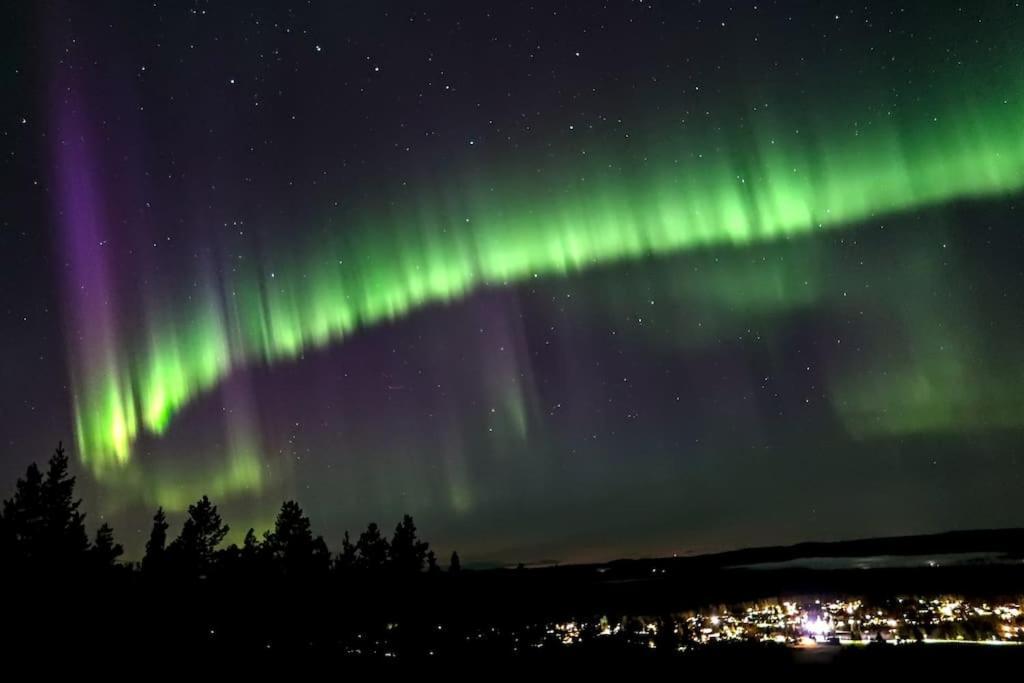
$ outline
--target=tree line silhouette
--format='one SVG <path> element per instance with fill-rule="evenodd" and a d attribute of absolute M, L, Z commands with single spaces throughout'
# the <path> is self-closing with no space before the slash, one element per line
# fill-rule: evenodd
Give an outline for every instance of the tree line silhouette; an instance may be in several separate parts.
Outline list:
<path fill-rule="evenodd" d="M 442 572 L 430 544 L 419 539 L 412 516 L 404 515 L 389 540 L 376 523 L 370 523 L 353 544 L 346 530 L 340 553 L 332 554 L 322 536 L 313 536 L 310 520 L 295 500 L 284 501 L 271 528 L 260 537 L 250 527 L 241 545 L 221 546 L 230 529 L 211 500 L 205 495 L 189 507 L 179 535 L 169 542 L 167 516 L 162 508 L 157 509 L 141 563 L 118 563 L 124 548 L 115 541 L 112 527 L 103 522 L 90 542 L 85 528 L 85 514 L 80 511 L 81 500 L 74 496 L 75 478 L 69 473 L 69 458 L 59 443 L 44 474 L 35 462 L 28 467 L 24 477 L 17 480 L 13 497 L 4 501 L 0 515 L 0 553 L 6 570 L 24 574 L 38 574 L 54 570 L 98 573 L 137 572 L 146 577 L 200 579 L 218 576 L 244 576 L 251 579 L 278 577 L 322 578 L 334 575 L 392 578 Z M 457 552 L 452 552 L 448 573 L 458 573 L 462 567 Z"/>
<path fill-rule="evenodd" d="M 586 622 L 580 654 L 648 653 L 652 635 L 636 615 L 660 615 L 657 652 L 677 652 L 676 630 L 662 628 L 676 611 L 698 605 L 746 601 L 777 595 L 781 586 L 801 595 L 829 590 L 881 595 L 920 590 L 937 594 L 983 584 L 990 590 L 1016 594 L 1021 584 L 1019 566 L 837 571 L 814 575 L 801 571 L 736 572 L 697 558 L 687 560 L 689 569 L 653 576 L 649 561 L 612 563 L 597 569 L 585 566 L 461 572 L 458 553 L 452 553 L 448 571 L 442 571 L 428 543 L 419 539 L 412 517 L 405 515 L 388 538 L 377 524 L 371 524 L 353 541 L 346 532 L 339 552 L 332 554 L 322 536 L 314 536 L 309 518 L 295 501 L 284 501 L 271 529 L 259 536 L 250 528 L 241 544 L 223 545 L 230 529 L 206 495 L 189 507 L 179 533 L 172 539 L 164 509 L 157 509 L 141 562 L 119 562 L 123 552 L 108 524 L 101 524 L 90 540 L 64 449 L 59 445 L 44 470 L 32 463 L 0 510 L 0 576 L 4 581 L 4 619 L 0 619 L 0 641 L 10 653 L 37 651 L 48 657 L 73 652 L 92 659 L 116 644 L 120 651 L 164 657 L 169 653 L 286 652 L 322 650 L 357 656 L 434 655 L 468 657 L 558 653 L 564 641 L 550 623 Z M 605 615 L 607 624 L 620 624 L 617 637 L 598 634 L 594 615 Z"/>

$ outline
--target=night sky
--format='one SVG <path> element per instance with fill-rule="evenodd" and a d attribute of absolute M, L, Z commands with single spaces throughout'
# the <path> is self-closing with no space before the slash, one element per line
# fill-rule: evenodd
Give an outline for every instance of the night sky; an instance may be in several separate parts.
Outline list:
<path fill-rule="evenodd" d="M 706 551 L 763 544 L 1024 525 L 1024 346 L 1024 7 L 1015 2 L 283 2 L 7 2 L 0 31 L 0 480 L 6 497 L 29 461 L 45 459 L 59 438 L 72 450 L 90 525 L 108 520 L 132 557 L 139 555 L 158 504 L 178 523 L 187 504 L 209 493 L 237 536 L 268 527 L 282 499 L 297 498 L 332 548 L 374 519 L 389 528 L 406 511 L 441 553 L 457 547 L 466 564 L 567 562 Z"/>

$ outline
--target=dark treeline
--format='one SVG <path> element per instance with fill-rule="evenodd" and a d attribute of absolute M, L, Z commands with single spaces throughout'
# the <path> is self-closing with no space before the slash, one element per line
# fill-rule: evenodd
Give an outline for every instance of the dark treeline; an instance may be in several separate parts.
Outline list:
<path fill-rule="evenodd" d="M 163 581 L 176 580 L 186 581 L 228 576 L 266 579 L 275 575 L 306 578 L 332 575 L 354 575 L 398 577 L 442 571 L 434 552 L 425 541 L 419 540 L 413 518 L 405 514 L 389 540 L 376 523 L 370 523 L 354 544 L 346 531 L 340 552 L 333 555 L 322 537 L 313 535 L 311 522 L 296 501 L 283 502 L 272 529 L 259 536 L 250 527 L 240 548 L 236 543 L 221 547 L 229 529 L 211 500 L 206 495 L 190 506 L 179 534 L 171 541 L 168 536 L 169 526 L 162 508 L 156 511 L 142 562 L 118 564 L 123 551 L 108 523 L 101 524 L 91 542 L 86 532 L 85 517 L 74 494 L 75 478 L 69 474 L 68 456 L 59 444 L 44 474 L 35 463 L 29 466 L 24 477 L 17 480 L 13 497 L 4 501 L 0 519 L 0 552 L 7 572 L 38 576 L 54 571 L 96 574 L 106 572 L 137 572 Z M 452 553 L 448 571 L 459 571 L 461 565 L 457 553 Z"/>
<path fill-rule="evenodd" d="M 784 595 L 847 593 L 858 595 L 941 594 L 983 589 L 988 594 L 1017 594 L 1024 583 L 1024 566 L 1017 564 L 939 568 L 831 571 L 730 569 L 696 558 L 685 565 L 673 560 L 553 568 L 462 571 L 457 553 L 452 554 L 447 571 L 441 569 L 428 544 L 419 539 L 412 518 L 405 515 L 389 537 L 373 523 L 353 541 L 347 533 L 339 550 L 333 554 L 295 501 L 282 504 L 273 527 L 260 537 L 250 528 L 241 545 L 222 545 L 229 531 L 216 506 L 205 496 L 190 506 L 179 533 L 172 537 L 163 509 L 156 511 L 142 561 L 125 563 L 111 527 L 102 523 L 90 539 L 63 448 L 58 447 L 44 471 L 32 464 L 0 512 L 0 572 L 4 593 L 0 640 L 8 652 L 76 653 L 88 658 L 114 647 L 135 654 L 326 651 L 346 655 L 459 656 L 546 655 L 564 651 L 548 623 L 604 615 L 608 624 L 622 624 L 621 636 L 590 639 L 591 645 L 570 650 L 579 654 L 651 654 L 643 614 L 662 625 L 674 623 L 673 612 L 699 605 L 735 602 Z M 657 653 L 676 652 L 677 641 L 659 643 Z M 540 650 L 524 643 L 545 643 Z"/>
<path fill-rule="evenodd" d="M 224 544 L 230 528 L 207 495 L 190 505 L 180 530 L 174 536 L 163 509 L 156 510 L 141 562 L 122 562 L 123 549 L 109 524 L 101 524 L 90 538 L 65 450 L 59 445 L 44 470 L 32 463 L 0 510 L 0 570 L 8 619 L 0 620 L 0 641 L 12 647 L 40 648 L 57 637 L 68 647 L 81 647 L 83 651 L 115 642 L 140 652 L 172 646 L 284 650 L 313 647 L 370 655 L 402 650 L 419 653 L 439 649 L 438 639 L 449 634 L 436 628 L 438 622 L 452 619 L 454 612 L 444 602 L 463 574 L 458 554 L 454 552 L 443 569 L 428 543 L 419 538 L 413 518 L 405 514 L 389 536 L 373 522 L 353 541 L 347 532 L 338 551 L 333 554 L 322 537 L 314 535 L 311 521 L 295 500 L 282 503 L 272 529 L 260 535 L 250 528 L 241 544 Z"/>

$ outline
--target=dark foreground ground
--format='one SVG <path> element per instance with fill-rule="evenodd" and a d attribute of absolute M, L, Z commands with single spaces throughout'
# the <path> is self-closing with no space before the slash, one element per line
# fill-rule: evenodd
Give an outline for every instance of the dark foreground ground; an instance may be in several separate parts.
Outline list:
<path fill-rule="evenodd" d="M 240 581 L 213 578 L 189 582 L 160 581 L 133 573 L 92 582 L 64 576 L 12 577 L 6 584 L 1 640 L 8 651 L 47 650 L 58 642 L 62 651 L 98 652 L 112 647 L 138 655 L 180 653 L 209 655 L 309 653 L 363 657 L 513 658 L 573 660 L 615 658 L 645 660 L 669 658 L 698 665 L 840 665 L 846 667 L 932 666 L 952 662 L 988 667 L 1024 663 L 1024 645 L 948 644 L 929 643 L 869 644 L 869 633 L 859 645 L 797 647 L 767 643 L 699 644 L 694 633 L 646 637 L 643 624 L 679 624 L 685 610 L 757 600 L 779 600 L 788 595 L 854 595 L 881 601 L 899 595 L 957 595 L 1018 602 L 1024 593 L 1024 564 L 1015 563 L 978 566 L 858 570 L 758 570 L 695 566 L 685 571 L 628 573 L 589 568 L 471 572 L 415 577 L 401 581 L 369 580 L 290 581 L 278 576 Z M 551 632 L 550 624 L 567 620 L 592 621 L 599 615 L 605 624 L 622 625 L 621 634 L 600 638 L 594 633 L 568 646 Z"/>

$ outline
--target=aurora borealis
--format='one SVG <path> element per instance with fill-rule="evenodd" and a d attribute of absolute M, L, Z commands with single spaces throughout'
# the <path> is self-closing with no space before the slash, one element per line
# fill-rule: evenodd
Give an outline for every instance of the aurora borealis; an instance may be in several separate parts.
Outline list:
<path fill-rule="evenodd" d="M 40 167 L 11 224 L 39 220 L 26 252 L 51 254 L 37 270 L 14 267 L 15 282 L 56 303 L 60 366 L 37 375 L 68 389 L 47 391 L 55 434 L 12 416 L 8 443 L 20 447 L 72 435 L 82 472 L 96 492 L 98 513 L 132 526 L 158 504 L 176 512 L 206 492 L 258 527 L 284 495 L 297 495 L 334 537 L 370 517 L 407 509 L 485 561 L 574 559 L 750 544 L 767 533 L 776 541 L 1024 522 L 987 501 L 1019 486 L 1024 326 L 1018 201 L 1024 188 L 1024 61 L 1020 7 L 893 7 L 814 4 L 728 9 L 701 3 L 622 3 L 599 8 L 570 2 L 538 25 L 538 9 L 516 3 L 494 11 L 468 4 L 362 7 L 256 5 L 243 12 L 215 4 L 176 3 L 116 12 L 117 2 L 90 13 L 72 3 L 23 12 L 37 43 L 12 45 L 18 76 L 35 104 L 8 117 Z M 26 383 L 35 344 L 12 335 L 10 375 Z M 952 487 L 969 502 L 962 517 L 947 505 Z"/>
<path fill-rule="evenodd" d="M 150 322 L 140 341 L 128 340 L 123 348 L 110 338 L 97 342 L 109 362 L 87 363 L 75 409 L 78 447 L 98 473 L 126 464 L 140 430 L 162 435 L 175 411 L 235 369 L 257 359 L 270 363 L 343 339 L 361 327 L 396 319 L 423 305 L 458 299 L 482 286 L 509 286 L 532 276 L 570 275 L 583 269 L 627 259 L 727 246 L 741 248 L 843 226 L 867 218 L 963 198 L 1007 194 L 1024 187 L 1023 103 L 1005 101 L 965 107 L 970 116 L 946 107 L 924 134 L 911 127 L 881 123 L 852 144 L 832 144 L 826 132 L 805 134 L 811 144 L 754 133 L 759 152 L 740 164 L 721 160 L 683 165 L 629 182 L 640 187 L 623 189 L 610 181 L 591 182 L 591 188 L 571 187 L 536 206 L 524 199 L 502 199 L 500 191 L 469 193 L 480 200 L 454 195 L 450 206 L 425 206 L 418 212 L 350 228 L 355 234 L 319 245 L 280 264 L 203 283 L 195 305 L 164 314 L 172 320 Z M 74 193 L 86 180 L 68 179 L 68 205 L 82 201 Z M 69 158 L 62 166 L 82 169 L 82 162 Z M 91 214 L 90 207 L 74 207 L 73 212 Z"/>

